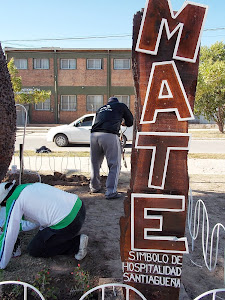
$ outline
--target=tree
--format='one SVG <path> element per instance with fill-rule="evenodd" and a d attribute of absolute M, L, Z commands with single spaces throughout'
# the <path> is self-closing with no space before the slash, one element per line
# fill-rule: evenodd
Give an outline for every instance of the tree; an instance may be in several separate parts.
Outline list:
<path fill-rule="evenodd" d="M 6 60 L 0 44 L 0 118 L 1 122 L 0 131 L 0 183 L 5 176 L 11 161 L 14 151 L 14 147 L 16 132 L 16 113 L 14 97 L 12 86 L 10 79 L 10 75 L 7 66 Z"/>
<path fill-rule="evenodd" d="M 51 91 L 42 90 L 36 89 L 27 89 L 25 93 L 22 88 L 22 80 L 21 76 L 18 76 L 19 72 L 14 63 L 14 59 L 12 57 L 8 63 L 8 68 L 11 78 L 12 85 L 14 93 L 15 102 L 17 103 L 24 104 L 35 103 L 44 102 L 48 99 L 50 98 L 51 92 Z"/>
<path fill-rule="evenodd" d="M 210 47 L 204 46 L 201 48 L 200 57 L 199 72 L 198 81 L 195 104 L 195 113 L 197 116 L 202 115 L 209 121 L 214 120 L 218 126 L 220 132 L 224 134 L 225 112 L 225 45 L 221 42 L 217 42 Z"/>

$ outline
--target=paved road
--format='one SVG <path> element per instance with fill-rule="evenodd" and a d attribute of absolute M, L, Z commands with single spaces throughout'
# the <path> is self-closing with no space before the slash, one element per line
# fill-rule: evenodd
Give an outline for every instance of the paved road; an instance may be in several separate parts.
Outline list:
<path fill-rule="evenodd" d="M 191 142 L 190 153 L 225 153 L 225 139 L 221 140 L 192 140 Z"/>
<path fill-rule="evenodd" d="M 79 157 L 75 155 L 72 157 L 68 157 L 65 151 L 89 151 L 90 149 L 88 145 L 75 145 L 68 147 L 58 147 L 53 143 L 46 143 L 46 133 L 27 133 L 25 140 L 25 150 L 34 150 L 44 145 L 51 149 L 53 151 L 62 151 L 61 157 L 43 156 L 36 156 L 31 159 L 25 153 L 24 160 L 24 169 L 40 173 L 51 172 L 57 171 L 63 173 L 68 172 L 72 174 L 71 172 L 90 173 L 90 161 L 89 157 Z M 216 160 L 210 163 L 204 160 L 199 160 L 197 166 L 195 161 L 190 159 L 188 162 L 188 166 L 189 174 L 217 174 L 219 169 L 220 174 L 225 174 L 225 169 L 223 160 Z M 195 153 L 225 153 L 225 140 L 192 140 L 190 152 Z M 122 172 L 130 172 L 130 161 L 129 157 L 125 157 L 127 168 L 122 161 Z M 18 133 L 16 143 L 16 150 L 19 150 L 19 145 L 23 140 L 22 134 Z M 14 156 L 10 165 L 16 165 L 18 169 L 20 164 L 18 156 Z M 105 159 L 101 169 L 103 175 L 107 174 L 108 170 Z M 126 153 L 131 152 L 131 144 L 126 145 Z"/>
<path fill-rule="evenodd" d="M 25 140 L 25 145 L 24 149 L 27 150 L 32 150 L 34 151 L 42 146 L 45 146 L 53 151 L 61 151 L 63 152 L 74 151 L 78 152 L 83 151 L 89 151 L 90 149 L 89 145 L 87 144 L 83 145 L 79 144 L 74 144 L 67 147 L 57 147 L 55 143 L 46 141 L 46 133 L 29 133 L 29 131 L 26 135 Z M 23 143 L 23 134 L 18 132 L 15 145 L 15 150 L 19 150 L 19 144 Z M 131 152 L 131 143 L 129 143 L 126 147 L 126 152 Z"/>
<path fill-rule="evenodd" d="M 68 147 L 57 147 L 52 141 L 51 143 L 46 141 L 46 133 L 36 133 L 38 132 L 31 133 L 27 132 L 25 139 L 25 150 L 34 150 L 34 151 L 42 146 L 45 146 L 49 148 L 53 151 L 88 151 L 90 150 L 89 145 L 72 145 Z M 191 142 L 190 153 L 225 153 L 225 139 L 221 140 L 192 140 Z M 23 133 L 19 132 L 16 139 L 15 150 L 19 150 L 19 143 L 20 145 L 23 141 Z M 131 152 L 131 143 L 127 143 L 129 144 L 126 147 L 126 151 L 127 153 Z"/>

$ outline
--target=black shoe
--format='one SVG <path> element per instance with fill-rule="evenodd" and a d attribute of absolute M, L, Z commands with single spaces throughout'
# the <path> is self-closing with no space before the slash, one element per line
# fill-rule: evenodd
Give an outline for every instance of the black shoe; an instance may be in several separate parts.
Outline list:
<path fill-rule="evenodd" d="M 101 193 L 102 189 L 102 188 L 97 189 L 91 188 L 90 187 L 90 191 L 91 195 L 93 193 Z"/>
<path fill-rule="evenodd" d="M 123 194 L 116 192 L 105 196 L 106 199 L 117 199 L 123 196 L 121 195 Z"/>

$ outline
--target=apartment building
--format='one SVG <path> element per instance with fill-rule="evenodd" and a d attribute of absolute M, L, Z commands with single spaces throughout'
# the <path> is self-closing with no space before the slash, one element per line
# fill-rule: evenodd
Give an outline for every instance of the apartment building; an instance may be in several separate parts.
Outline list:
<path fill-rule="evenodd" d="M 134 113 L 134 102 L 135 98 L 131 62 L 131 49 L 73 49 L 51 48 L 26 49 L 16 48 L 4 48 L 5 54 L 8 62 L 13 57 L 16 66 L 22 79 L 23 91 L 31 91 L 34 89 L 47 90 L 51 90 L 51 97 L 43 103 L 29 105 L 29 123 L 38 124 L 67 124 L 71 122 L 84 114 L 94 112 L 100 107 L 105 104 L 110 96 L 114 96 L 118 97 L 119 101 L 124 102 Z"/>

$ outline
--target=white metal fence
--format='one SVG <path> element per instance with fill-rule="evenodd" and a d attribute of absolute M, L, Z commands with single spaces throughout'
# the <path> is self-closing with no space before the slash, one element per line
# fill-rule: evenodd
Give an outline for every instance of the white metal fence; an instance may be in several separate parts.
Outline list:
<path fill-rule="evenodd" d="M 28 287 L 29 288 L 35 293 L 39 296 L 40 299 L 45 300 L 45 299 L 38 289 L 37 289 L 33 286 L 27 283 L 19 281 L 2 281 L 1 283 L 0 281 L 0 285 L 18 285 L 23 286 L 24 290 L 23 295 L 23 299 L 26 300 L 27 300 L 28 291 Z"/>
<path fill-rule="evenodd" d="M 207 300 L 211 299 L 214 300 L 219 299 L 217 300 L 221 299 L 224 300 L 225 298 L 225 288 L 220 288 L 222 289 L 216 289 L 208 291 L 200 295 L 193 300 L 199 300 L 204 298 L 206 300 L 207 298 Z M 211 296 L 212 297 L 207 297 L 207 296 Z"/>
<path fill-rule="evenodd" d="M 130 293 L 131 291 L 135 293 L 135 295 L 139 296 L 139 298 L 143 300 L 147 300 L 144 296 L 143 294 L 133 287 L 125 284 L 114 283 L 110 283 L 108 284 L 104 284 L 91 289 L 83 295 L 80 299 L 81 300 L 88 299 L 89 296 L 94 292 L 98 290 L 100 291 L 101 295 L 101 300 L 107 299 L 105 297 L 107 291 L 112 291 L 113 295 L 115 298 L 113 299 L 120 299 L 129 300 L 130 298 Z M 123 290 L 124 288 L 125 292 L 123 294 Z M 135 299 L 137 299 L 136 296 Z M 125 299 L 124 297 L 125 294 Z"/>
<path fill-rule="evenodd" d="M 188 223 L 189 233 L 191 237 L 192 243 L 192 251 L 194 251 L 194 247 L 195 241 L 201 233 L 202 251 L 205 265 L 209 271 L 213 271 L 216 267 L 218 259 L 219 244 L 221 232 L 225 233 L 225 226 L 219 222 L 213 226 L 210 236 L 210 229 L 209 218 L 206 206 L 204 202 L 200 198 L 194 205 L 191 189 L 190 191 L 189 197 L 188 214 Z M 201 232 L 199 231 L 201 227 Z M 202 215 L 202 220 L 201 218 Z"/>

